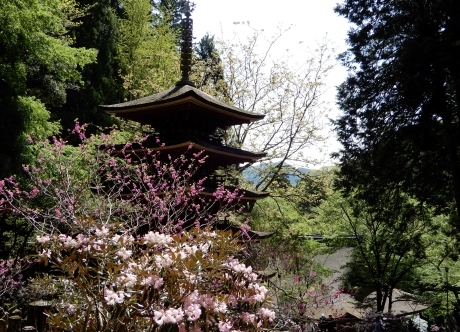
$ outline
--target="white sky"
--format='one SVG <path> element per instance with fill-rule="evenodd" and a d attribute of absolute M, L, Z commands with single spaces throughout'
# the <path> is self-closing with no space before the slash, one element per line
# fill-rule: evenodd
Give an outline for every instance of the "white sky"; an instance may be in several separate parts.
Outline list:
<path fill-rule="evenodd" d="M 346 49 L 346 34 L 349 26 L 346 20 L 334 13 L 333 9 L 340 0 L 280 0 L 276 1 L 258 0 L 192 0 L 197 5 L 192 15 L 194 26 L 194 36 L 197 41 L 208 32 L 219 38 L 231 38 L 235 32 L 243 37 L 251 31 L 249 29 L 233 24 L 235 22 L 250 22 L 251 26 L 257 29 L 264 29 L 268 36 L 279 26 L 287 27 L 292 25 L 290 30 L 279 43 L 275 51 L 282 55 L 288 48 L 295 60 L 302 63 L 303 50 L 306 45 L 315 46 L 316 42 L 321 40 L 325 37 L 331 41 L 338 54 Z M 323 98 L 329 103 L 332 110 L 328 117 L 335 118 L 339 112 L 335 104 L 335 87 L 345 79 L 347 71 L 338 63 L 327 79 L 328 91 Z M 321 152 L 317 151 L 312 153 L 325 157 L 340 146 L 331 133 L 328 147 Z M 331 164 L 327 160 L 322 164 Z"/>

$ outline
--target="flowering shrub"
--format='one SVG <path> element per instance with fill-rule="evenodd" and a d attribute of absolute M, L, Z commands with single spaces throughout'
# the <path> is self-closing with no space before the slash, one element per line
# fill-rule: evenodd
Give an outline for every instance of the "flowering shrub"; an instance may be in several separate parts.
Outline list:
<path fill-rule="evenodd" d="M 203 180 L 191 181 L 205 158 L 200 154 L 165 157 L 143 148 L 143 140 L 117 147 L 112 144 L 114 134 L 86 138 L 83 129 L 77 125 L 74 133 L 79 135 L 82 142 L 79 147 L 71 147 L 57 138 L 37 146 L 38 155 L 36 164 L 24 168 L 30 179 L 30 187 L 22 188 L 13 177 L 0 181 L 0 210 L 21 216 L 32 224 L 36 230 L 41 259 L 52 268 L 53 274 L 44 277 L 56 292 L 49 318 L 50 327 L 57 331 L 150 331 L 170 329 L 183 331 L 216 330 L 224 331 L 257 330 L 273 321 L 274 313 L 267 306 L 267 290 L 252 269 L 238 260 L 242 250 L 231 232 L 213 231 L 211 226 L 226 217 L 231 217 L 231 206 L 238 202 L 238 193 L 218 188 L 211 200 L 203 195 Z"/>
<path fill-rule="evenodd" d="M 200 153 L 165 157 L 148 149 L 144 149 L 142 144 L 145 139 L 139 139 L 133 144 L 129 143 L 119 147 L 111 143 L 116 133 L 108 135 L 84 137 L 84 128 L 77 126 L 73 133 L 80 135 L 82 142 L 78 147 L 69 146 L 64 140 L 54 138 L 52 143 L 46 142 L 35 144 L 38 154 L 35 165 L 23 167 L 30 179 L 31 187 L 22 189 L 13 177 L 0 181 L 0 208 L 22 216 L 29 221 L 43 234 L 52 234 L 56 229 L 63 230 L 75 228 L 75 220 L 83 215 L 91 215 L 95 219 L 103 221 L 116 220 L 124 223 L 129 230 L 154 229 L 164 232 L 176 232 L 187 226 L 204 222 L 209 225 L 223 218 L 228 212 L 227 207 L 238 200 L 238 191 L 231 192 L 219 187 L 214 193 L 213 199 L 206 199 L 202 196 L 204 179 L 191 180 L 205 159 Z"/>
<path fill-rule="evenodd" d="M 274 319 L 274 312 L 263 306 L 267 301 L 267 289 L 261 285 L 258 275 L 236 258 L 240 251 L 230 232 L 222 232 L 201 228 L 196 228 L 174 235 L 163 234 L 151 231 L 144 235 L 135 237 L 125 231 L 121 224 L 108 224 L 98 228 L 90 218 L 78 221 L 89 230 L 85 235 L 70 236 L 62 234 L 37 237 L 43 246 L 41 254 L 45 262 L 49 262 L 54 270 L 60 270 L 58 282 L 65 285 L 66 290 L 59 297 L 56 313 L 51 315 L 49 323 L 59 330 L 96 331 L 146 331 L 175 326 L 181 331 L 198 331 L 213 329 L 223 331 L 256 330 Z"/>
<path fill-rule="evenodd" d="M 315 241 L 310 241 L 295 234 L 288 233 L 286 234 L 275 234 L 270 240 L 257 244 L 251 251 L 256 256 L 254 268 L 271 272 L 275 275 L 267 281 L 271 296 L 275 299 L 276 304 L 275 309 L 277 316 L 275 327 L 281 330 L 291 330 L 304 326 L 310 318 L 319 318 L 318 311 L 322 309 L 333 313 L 336 318 L 338 313 L 334 313 L 334 303 L 343 291 L 337 285 L 337 281 L 330 277 L 331 273 L 323 268 L 319 263 L 314 261 L 314 256 L 324 251 L 323 245 Z"/>
<path fill-rule="evenodd" d="M 2 297 L 6 294 L 11 292 L 19 286 L 23 284 L 23 278 L 22 271 L 32 263 L 25 260 L 19 259 L 17 260 L 8 260 L 0 261 L 0 297 Z"/>

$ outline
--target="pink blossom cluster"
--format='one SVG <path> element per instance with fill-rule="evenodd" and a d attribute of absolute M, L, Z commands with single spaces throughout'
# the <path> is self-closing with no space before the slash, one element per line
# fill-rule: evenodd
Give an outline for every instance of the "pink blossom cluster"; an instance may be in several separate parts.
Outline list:
<path fill-rule="evenodd" d="M 110 305 L 114 305 L 118 303 L 119 304 L 123 303 L 125 294 L 124 293 L 123 291 L 118 291 L 118 292 L 110 290 L 111 289 L 105 288 L 104 291 L 104 298 L 107 304 Z"/>
<path fill-rule="evenodd" d="M 16 260 L 10 259 L 12 260 L 6 260 L 0 261 L 0 296 L 12 291 L 16 288 L 23 284 L 24 281 L 22 273 L 26 268 L 32 264 L 32 262 L 27 260 L 22 259 Z"/>
<path fill-rule="evenodd" d="M 242 273 L 248 275 L 252 277 L 258 277 L 252 272 L 252 268 L 251 266 L 247 266 L 243 263 L 239 262 L 239 260 L 231 257 L 226 260 L 225 265 L 233 271 L 237 273 Z"/>
<path fill-rule="evenodd" d="M 162 309 L 154 311 L 154 319 L 155 323 L 161 326 L 161 325 L 170 323 L 171 324 L 176 324 L 181 323 L 184 316 L 184 311 L 180 308 L 171 308 L 167 309 Z"/>
<path fill-rule="evenodd" d="M 154 232 L 150 231 L 148 233 L 143 236 L 143 238 L 146 244 L 159 245 L 166 245 L 172 242 L 173 240 L 171 236 L 167 234 L 162 234 L 158 232 Z"/>
<path fill-rule="evenodd" d="M 238 201 L 240 196 L 238 190 L 230 191 L 220 186 L 212 199 L 205 198 L 203 184 L 206 179 L 195 176 L 205 159 L 200 152 L 194 156 L 182 155 L 168 158 L 143 146 L 144 138 L 137 139 L 135 143 L 127 143 L 123 147 L 112 143 L 116 136 L 116 131 L 106 135 L 86 137 L 85 127 L 77 123 L 73 133 L 78 135 L 82 141 L 78 147 L 70 147 L 63 139 L 53 138 L 52 142 L 47 141 L 34 143 L 38 154 L 34 165 L 24 166 L 24 170 L 29 175 L 31 186 L 21 188 L 13 176 L 0 181 L 0 211 L 8 211 L 22 216 L 44 234 L 52 234 L 56 229 L 84 227 L 81 216 L 89 216 L 100 221 L 121 220 L 130 231 L 145 226 L 161 233 L 172 233 L 179 232 L 184 228 L 205 223 L 209 225 L 224 218 Z M 108 229 L 106 223 L 92 230 L 97 236 L 102 237 L 107 234 Z M 45 197 L 49 205 L 36 210 L 33 199 Z M 46 242 L 46 237 L 37 240 Z"/>

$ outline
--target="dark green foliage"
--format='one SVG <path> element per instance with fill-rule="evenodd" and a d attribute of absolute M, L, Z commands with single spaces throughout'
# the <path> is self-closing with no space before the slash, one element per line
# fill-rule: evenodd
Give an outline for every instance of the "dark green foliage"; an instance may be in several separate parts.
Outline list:
<path fill-rule="evenodd" d="M 327 185 L 325 182 L 325 177 L 321 174 L 312 175 L 306 174 L 302 176 L 297 184 L 297 187 L 300 191 L 300 199 L 298 200 L 297 207 L 301 212 L 305 214 L 309 214 L 313 213 L 314 208 L 320 207 L 321 202 L 328 198 L 327 191 Z"/>
<path fill-rule="evenodd" d="M 89 6 L 87 13 L 80 19 L 81 24 L 73 28 L 71 32 L 75 40 L 75 47 L 93 48 L 98 50 L 97 61 L 85 67 L 82 72 L 83 87 L 73 87 L 67 90 L 67 102 L 61 107 L 52 108 L 52 119 L 60 120 L 63 128 L 72 128 L 76 118 L 82 123 L 92 123 L 99 126 L 109 126 L 114 121 L 107 115 L 97 109 L 98 105 L 105 104 L 111 104 L 123 101 L 123 90 L 122 81 L 119 75 L 119 67 L 116 58 L 116 44 L 118 36 L 118 23 L 117 19 L 122 13 L 118 0 L 105 0 L 101 1 L 91 0 L 76 0 L 81 7 Z"/>
<path fill-rule="evenodd" d="M 21 154 L 17 152 L 22 151 L 20 136 L 24 129 L 24 121 L 22 112 L 18 112 L 17 100 L 13 89 L 0 77 L 0 102 L 2 121 L 0 121 L 0 139 L 2 143 L 0 146 L 0 178 L 5 177 L 20 169 L 22 162 Z"/>
<path fill-rule="evenodd" d="M 9 214 L 4 213 L 0 215 L 1 232 L 0 233 L 0 260 L 15 259 L 25 257 L 31 253 L 35 254 L 35 248 L 31 248 L 29 243 L 34 231 L 33 227 L 26 221 L 17 215 Z"/>
<path fill-rule="evenodd" d="M 459 159 L 460 137 L 459 117 L 460 87 L 460 2 L 456 0 L 411 1 L 348 0 L 336 7 L 336 12 L 345 17 L 357 27 L 350 30 L 348 40 L 350 47 L 341 57 L 344 64 L 350 68 L 350 77 L 339 87 L 338 102 L 344 114 L 334 123 L 343 149 L 339 154 L 341 166 L 339 186 L 349 193 L 356 187 L 362 196 L 371 204 L 377 202 L 388 187 L 398 188 L 412 195 L 422 202 L 430 203 L 441 211 L 448 208 L 454 198 L 456 203 L 457 217 L 460 213 L 460 170 Z"/>
<path fill-rule="evenodd" d="M 207 33 L 194 47 L 195 57 L 194 65 L 192 69 L 192 80 L 196 87 L 204 91 L 213 95 L 226 102 L 231 102 L 231 99 L 229 91 L 229 87 L 224 76 L 224 69 L 221 57 L 217 49 L 214 36 Z"/>
<path fill-rule="evenodd" d="M 381 196 L 380 201 L 372 205 L 368 205 L 365 201 L 355 197 L 341 204 L 343 216 L 343 231 L 354 236 L 356 240 L 353 255 L 354 259 L 347 265 L 350 267 L 347 284 L 353 288 L 357 287 L 364 291 L 363 295 L 368 295 L 371 291 L 375 291 L 377 295 L 377 311 L 383 311 L 386 304 L 390 299 L 393 289 L 400 287 L 402 282 L 415 271 L 415 268 L 424 264 L 426 256 L 426 250 L 432 243 L 425 238 L 434 231 L 430 221 L 432 216 L 426 208 L 398 191 L 386 190 L 385 194 Z"/>
<path fill-rule="evenodd" d="M 219 59 L 214 59 L 213 57 L 213 53 L 217 52 L 215 45 L 215 37 L 214 35 L 210 36 L 208 32 L 206 35 L 202 37 L 199 43 L 195 47 L 195 52 L 199 59 L 204 60 L 212 60 L 216 63 L 221 62 L 221 60 Z M 219 77 L 219 78 L 223 78 L 223 74 L 222 73 Z"/>

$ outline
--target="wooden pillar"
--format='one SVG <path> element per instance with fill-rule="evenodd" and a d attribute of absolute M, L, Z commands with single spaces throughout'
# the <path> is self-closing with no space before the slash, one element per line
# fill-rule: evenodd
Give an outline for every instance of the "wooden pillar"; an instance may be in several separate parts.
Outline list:
<path fill-rule="evenodd" d="M 0 319 L 0 332 L 7 332 L 7 323 L 6 319 Z"/>
<path fill-rule="evenodd" d="M 27 322 L 29 326 L 33 326 L 37 332 L 44 332 L 46 328 L 46 317 L 45 310 L 48 310 L 51 306 L 51 302 L 40 300 L 42 301 L 37 301 L 29 303 L 27 315 Z"/>
<path fill-rule="evenodd" d="M 21 326 L 21 316 L 15 315 L 14 316 L 10 316 L 8 319 L 8 325 L 7 332 L 20 332 Z"/>

